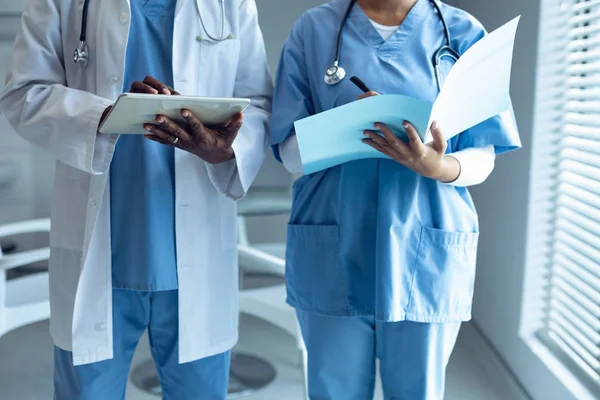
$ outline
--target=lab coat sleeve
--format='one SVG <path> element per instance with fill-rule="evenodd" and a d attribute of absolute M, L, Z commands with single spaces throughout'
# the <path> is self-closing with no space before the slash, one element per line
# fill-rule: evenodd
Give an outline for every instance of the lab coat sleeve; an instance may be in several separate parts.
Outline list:
<path fill-rule="evenodd" d="M 207 164 L 208 173 L 212 183 L 221 192 L 232 199 L 238 199 L 244 196 L 260 170 L 268 148 L 268 139 L 269 121 L 272 102 L 273 84 L 269 69 L 263 37 L 258 22 L 257 8 L 254 0 L 243 0 L 240 6 L 240 34 L 241 46 L 240 55 L 234 90 L 234 97 L 251 98 L 251 104 L 244 113 L 243 126 L 240 130 L 232 146 L 235 156 L 234 160 L 219 164 Z"/>
<path fill-rule="evenodd" d="M 65 75 L 59 4 L 59 0 L 29 0 L 22 16 L 21 25 L 17 35 L 7 76 L 6 86 L 0 94 L 0 108 L 16 132 L 25 139 L 49 152 L 63 163 L 92 174 L 101 174 L 108 171 L 116 137 L 96 134 L 101 114 L 113 102 L 84 91 L 68 88 Z"/>
<path fill-rule="evenodd" d="M 521 148 L 521 143 L 517 126 L 511 104 L 510 110 L 489 119 L 477 125 L 454 137 L 451 142 L 451 148 L 455 151 L 459 151 L 463 149 L 475 147 L 486 147 L 493 144 L 496 155 Z M 456 20 L 451 20 L 450 23 L 455 31 L 460 33 L 453 38 L 457 43 L 453 43 L 454 48 L 458 49 L 460 54 L 464 54 L 469 48 L 485 36 L 487 33 L 482 24 L 473 17 L 469 15 L 462 15 Z"/>
<path fill-rule="evenodd" d="M 303 17 L 294 26 L 280 57 L 278 72 L 276 80 L 270 138 L 275 158 L 282 162 L 280 145 L 293 135 L 295 136 L 294 129 L 294 122 L 305 117 L 315 114 L 307 72 L 306 60 L 302 41 Z"/>

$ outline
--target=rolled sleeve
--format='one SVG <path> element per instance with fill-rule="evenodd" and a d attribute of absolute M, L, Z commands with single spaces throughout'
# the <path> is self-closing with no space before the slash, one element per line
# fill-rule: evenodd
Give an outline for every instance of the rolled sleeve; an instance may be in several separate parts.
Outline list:
<path fill-rule="evenodd" d="M 470 148 L 450 154 L 459 162 L 461 167 L 459 177 L 454 181 L 450 183 L 450 185 L 460 187 L 467 187 L 477 185 L 483 183 L 489 176 L 494 169 L 495 161 L 495 153 L 493 145 L 482 148 Z"/>
<path fill-rule="evenodd" d="M 89 156 L 86 162 L 87 168 L 93 174 L 104 174 L 109 170 L 115 148 L 119 135 L 107 135 L 97 132 L 99 122 L 105 109 L 113 103 L 107 100 L 91 110 L 88 115 L 89 131 L 96 131 L 96 136 L 90 136 L 88 143 L 88 151 L 85 153 Z"/>

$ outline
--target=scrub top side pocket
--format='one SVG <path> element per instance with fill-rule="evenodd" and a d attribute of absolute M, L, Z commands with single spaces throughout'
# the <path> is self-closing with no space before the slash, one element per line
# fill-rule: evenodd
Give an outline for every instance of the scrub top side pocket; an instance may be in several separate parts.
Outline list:
<path fill-rule="evenodd" d="M 289 224 L 287 234 L 286 267 L 287 301 L 292 306 L 306 311 L 330 315 L 345 315 L 347 311 L 347 280 L 340 259 L 340 249 L 339 230 L 337 225 L 301 225 Z"/>
<path fill-rule="evenodd" d="M 422 322 L 439 323 L 453 321 L 467 321 L 471 319 L 471 310 L 474 286 L 477 249 L 479 234 L 475 232 L 458 232 L 441 230 L 428 227 L 422 227 L 416 265 L 407 313 L 407 319 Z"/>

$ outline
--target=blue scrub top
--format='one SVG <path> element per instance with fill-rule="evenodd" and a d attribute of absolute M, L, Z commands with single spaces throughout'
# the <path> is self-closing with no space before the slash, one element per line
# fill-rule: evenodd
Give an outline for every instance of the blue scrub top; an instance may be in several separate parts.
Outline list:
<path fill-rule="evenodd" d="M 300 178 L 294 183 L 294 205 L 288 229 L 286 271 L 289 304 L 304 311 L 333 316 L 373 316 L 384 321 L 446 322 L 470 320 L 478 236 L 478 218 L 471 196 L 466 188 L 448 185 L 424 177 L 389 159 L 365 159 L 351 162 Z M 398 30 L 385 42 L 360 7 L 355 5 L 344 28 L 340 64 L 347 70 L 347 77 L 358 75 L 371 89 L 388 94 L 403 94 L 434 103 L 438 93 L 432 61 L 435 51 L 445 44 L 442 24 L 430 0 L 418 0 Z M 271 143 L 278 158 L 278 145 L 292 135 L 294 121 L 355 101 L 361 92 L 347 79 L 335 86 L 327 86 L 323 80 L 326 69 L 334 59 L 335 39 L 349 0 L 336 0 L 305 13 L 294 27 L 281 56 L 271 122 Z M 512 113 L 504 113 L 450 139 L 448 149 L 449 153 L 467 148 L 494 145 L 497 155 L 521 146 Z M 442 4 L 442 12 L 450 28 L 451 46 L 461 54 L 486 34 L 482 25 L 464 11 Z M 444 77 L 454 64 L 445 60 L 441 69 Z"/>
<path fill-rule="evenodd" d="M 153 142 L 137 135 L 121 135 L 117 143 L 110 170 L 111 220 L 112 273 L 113 288 L 147 291 L 173 290 L 178 288 L 176 261 L 175 234 L 175 210 L 174 206 L 175 192 L 174 151 L 172 147 Z M 149 75 L 172 87 L 172 46 L 176 0 L 131 0 L 131 25 L 126 57 L 124 90 L 128 92 L 133 81 L 140 81 Z"/>

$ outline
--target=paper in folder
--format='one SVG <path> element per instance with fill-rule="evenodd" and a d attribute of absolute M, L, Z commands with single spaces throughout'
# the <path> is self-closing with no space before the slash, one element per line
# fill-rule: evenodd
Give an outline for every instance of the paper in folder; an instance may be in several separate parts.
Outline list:
<path fill-rule="evenodd" d="M 364 129 L 373 129 L 373 124 L 377 122 L 384 123 L 400 136 L 406 135 L 402 125 L 403 121 L 409 121 L 416 127 L 425 143 L 432 141 L 429 129 L 433 121 L 438 121 L 442 127 L 446 140 L 474 126 L 510 109 L 511 105 L 509 92 L 514 43 L 520 17 L 518 17 L 484 37 L 463 54 L 448 74 L 438 97 L 433 104 L 402 95 L 384 95 L 360 100 L 295 122 L 295 129 L 305 173 L 309 174 L 350 161 L 366 158 L 387 158 L 362 142 Z"/>

